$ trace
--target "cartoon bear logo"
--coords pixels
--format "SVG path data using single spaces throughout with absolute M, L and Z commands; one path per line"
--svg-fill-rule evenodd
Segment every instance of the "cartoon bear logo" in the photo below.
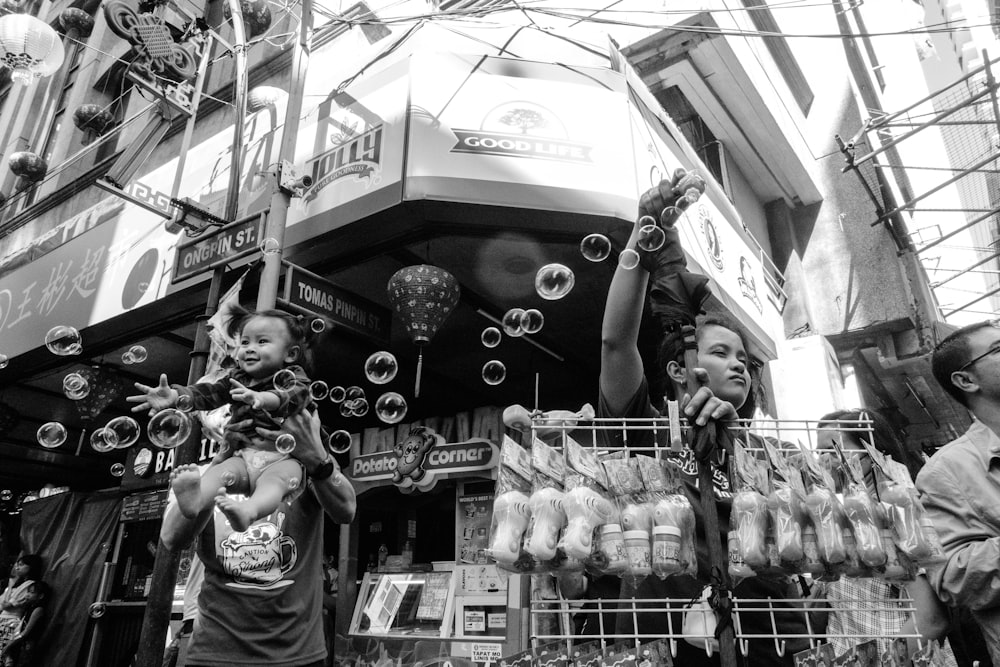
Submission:
M 438 441 L 440 437 L 432 429 L 422 426 L 418 426 L 411 429 L 409 435 L 402 441 L 396 444 L 394 448 L 397 463 L 392 480 L 395 484 L 410 483 L 415 483 L 421 480 L 426 473 L 423 465 L 428 452 Z

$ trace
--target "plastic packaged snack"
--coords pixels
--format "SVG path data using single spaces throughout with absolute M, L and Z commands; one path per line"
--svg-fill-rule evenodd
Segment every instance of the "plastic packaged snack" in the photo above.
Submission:
M 563 504 L 564 499 L 563 482 L 565 475 L 565 465 L 562 454 L 535 437 L 532 444 L 531 458 L 533 471 L 532 490 L 528 503 L 531 511 L 531 516 L 524 542 L 525 551 L 540 562 L 550 561 L 556 557 L 560 531 L 564 528 L 566 517 Z M 540 569 L 545 569 L 546 565 L 540 565 Z
M 653 573 L 662 578 L 678 574 L 697 575 L 697 566 L 694 543 L 695 535 L 695 514 L 690 502 L 682 492 L 682 480 L 680 471 L 673 461 L 656 459 L 639 455 L 636 459 L 643 480 L 646 496 L 652 505 L 652 541 L 651 566 Z
M 565 495 L 562 502 L 568 520 L 560 544 L 568 556 L 581 560 L 590 558 L 594 547 L 594 532 L 617 516 L 617 509 L 607 490 L 608 482 L 603 466 L 595 453 L 582 447 L 568 435 L 565 439 L 566 460 L 568 464 Z
M 834 491 L 834 483 L 828 471 L 822 469 L 811 450 L 802 448 L 801 464 L 807 491 L 805 498 L 805 506 L 816 534 L 817 548 L 821 559 L 827 567 L 834 569 L 843 565 L 847 556 L 843 538 L 842 527 L 839 519 L 842 509 Z
M 758 467 L 756 461 L 747 449 L 739 442 L 734 442 L 734 451 L 732 459 L 732 481 L 736 490 L 733 500 L 731 520 L 737 533 L 742 560 L 748 566 L 758 571 L 767 567 L 769 563 L 766 545 L 768 522 L 768 512 L 767 499 L 758 489 Z
M 604 462 L 612 492 L 616 498 L 620 511 L 622 532 L 627 560 L 627 566 L 624 574 L 628 576 L 643 577 L 651 574 L 651 546 L 652 504 L 647 502 L 640 472 L 635 459 L 612 459 Z
M 505 436 L 501 451 L 491 525 L 490 539 L 487 552 L 502 568 L 522 571 L 524 567 L 518 567 L 518 563 L 524 564 L 524 553 L 522 549 L 522 540 L 530 519 L 529 496 L 531 485 L 531 466 L 529 453 L 509 437 Z
M 775 443 L 770 438 L 763 438 L 763 447 L 772 471 L 771 491 L 768 495 L 768 506 L 775 543 L 780 563 L 785 569 L 794 570 L 800 567 L 805 554 L 802 538 L 802 530 L 809 520 L 804 504 L 805 491 L 801 475 L 798 469 L 790 465 Z

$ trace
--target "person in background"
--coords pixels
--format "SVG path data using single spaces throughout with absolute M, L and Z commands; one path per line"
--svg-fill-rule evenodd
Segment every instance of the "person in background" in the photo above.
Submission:
M 36 658 L 36 652 L 37 644 L 45 614 L 45 605 L 50 593 L 49 585 L 42 581 L 32 581 L 26 590 L 25 612 L 18 631 L 0 652 L 0 667 L 41 667 Z
M 318 416 L 303 411 L 285 418 L 279 433 L 258 427 L 258 434 L 272 440 L 282 433 L 292 435 L 297 443 L 292 453 L 307 472 L 307 490 L 293 503 L 282 502 L 275 512 L 253 523 L 246 531 L 235 530 L 221 514 L 208 507 L 193 520 L 183 515 L 174 503 L 167 506 L 160 536 L 167 550 L 182 550 L 197 536 L 197 552 L 205 567 L 204 580 L 198 600 L 199 614 L 187 655 L 187 667 L 217 667 L 221 665 L 303 667 L 324 667 L 327 655 L 322 626 L 322 579 L 323 511 L 339 524 L 352 521 L 356 510 L 356 498 L 350 483 L 340 472 L 335 460 L 323 447 Z M 249 425 L 239 421 L 226 427 L 240 431 Z
M 924 574 L 920 572 L 913 581 L 904 586 L 873 578 L 842 577 L 834 582 L 814 582 L 812 593 L 814 598 L 825 600 L 833 610 L 828 612 L 827 633 L 837 656 L 869 637 L 879 637 L 879 655 L 889 648 L 888 638 L 899 634 L 912 635 L 918 630 L 925 640 L 941 640 L 944 667 L 957 664 L 946 635 L 949 625 L 948 612 L 931 588 Z M 869 436 L 862 429 L 871 421 L 871 444 L 879 451 L 907 467 L 911 475 L 916 475 L 922 464 L 922 459 L 906 447 L 888 420 L 877 413 L 864 410 L 843 410 L 824 415 L 818 425 L 818 450 L 833 452 L 835 439 L 847 454 L 858 453 L 869 494 L 875 499 L 875 480 L 871 460 L 860 440 Z M 891 608 L 898 602 L 902 608 L 902 600 L 912 600 L 915 614 Z M 910 641 L 912 653 L 919 649 L 916 639 Z
M 965 326 L 946 337 L 934 349 L 931 359 L 932 373 L 939 384 L 951 397 L 971 412 L 975 419 L 966 433 L 944 446 L 932 456 L 918 476 L 916 484 L 922 502 L 940 537 L 946 559 L 942 564 L 927 569 L 929 581 L 942 601 L 954 607 L 968 607 L 981 628 L 993 665 L 1000 664 L 1000 468 L 997 464 L 1000 459 L 1000 320 L 991 320 Z
M 5 650 L 10 642 L 20 631 L 22 622 L 28 607 L 30 596 L 29 590 L 34 582 L 40 579 L 42 567 L 42 560 L 40 556 L 33 554 L 26 554 L 17 559 L 12 568 L 7 587 L 0 597 L 0 651 Z

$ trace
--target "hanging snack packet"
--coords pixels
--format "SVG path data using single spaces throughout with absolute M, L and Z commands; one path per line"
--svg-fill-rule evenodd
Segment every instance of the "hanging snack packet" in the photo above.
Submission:
M 742 580 L 747 578 L 756 576 L 756 572 L 745 563 L 743 559 L 743 554 L 738 531 L 735 523 L 736 515 L 731 511 L 727 542 L 728 558 L 729 556 L 728 572 L 733 581 L 734 586 Z
M 869 568 L 881 568 L 886 565 L 887 558 L 876 516 L 876 504 L 864 482 L 864 475 L 860 456 L 854 455 L 848 456 L 835 440 L 835 446 L 842 462 L 846 485 L 843 503 L 844 511 L 853 531 L 858 556 L 862 564 Z
M 652 571 L 661 578 L 678 574 L 697 575 L 697 566 L 694 543 L 695 533 L 695 516 L 690 501 L 681 491 L 682 482 L 680 471 L 672 461 L 660 460 L 645 456 L 636 456 L 647 496 L 653 504 L 652 519 Z
M 563 505 L 567 519 L 567 525 L 559 544 L 569 557 L 582 560 L 590 557 L 594 546 L 594 531 L 611 521 L 618 514 L 607 490 L 608 480 L 604 468 L 594 451 L 585 449 L 567 435 L 565 441 L 566 460 L 568 465 Z
M 536 437 L 532 444 L 531 458 L 533 471 L 532 490 L 528 503 L 531 511 L 531 517 L 525 537 L 524 549 L 539 562 L 546 563 L 556 557 L 560 531 L 564 528 L 566 517 L 563 504 L 564 498 L 563 483 L 565 476 L 565 462 L 560 452 L 547 445 Z
M 772 441 L 766 437 L 763 441 L 764 452 L 771 466 L 772 490 L 768 497 L 768 507 L 774 532 L 775 542 L 782 567 L 791 570 L 798 570 L 805 555 L 802 537 L 803 528 L 809 522 L 808 515 L 804 505 L 805 491 L 801 475 L 798 469 L 791 466 Z
M 487 553 L 504 569 L 522 571 L 531 563 L 522 549 L 522 540 L 530 519 L 529 498 L 531 487 L 531 463 L 529 453 L 508 436 L 505 436 L 501 450 L 491 525 L 490 539 Z
M 652 520 L 652 505 L 645 499 L 644 488 L 636 459 L 606 459 L 605 464 L 611 490 L 617 501 L 620 510 L 625 551 L 628 560 L 625 575 L 643 578 L 651 573 L 651 558 L 650 535 Z
M 832 478 L 827 470 L 822 469 L 811 450 L 801 447 L 801 463 L 807 491 L 805 499 L 805 506 L 816 532 L 817 546 L 821 560 L 828 568 L 835 569 L 846 561 L 846 549 L 844 543 L 841 523 L 839 519 L 842 509 L 834 491 L 834 484 Z
M 586 565 L 598 574 L 611 574 L 622 577 L 628 569 L 628 561 L 624 543 L 624 538 L 621 522 L 620 508 L 617 498 L 616 484 L 612 484 L 607 462 L 611 460 L 622 461 L 626 458 L 623 452 L 615 452 L 601 457 L 602 465 L 608 475 L 608 487 L 613 506 L 612 515 L 608 522 L 598 528 L 593 551 L 590 558 L 586 561 Z
M 767 498 L 758 490 L 758 462 L 741 442 L 734 440 L 734 449 L 731 464 L 731 477 L 735 491 L 732 508 L 732 522 L 735 527 L 739 544 L 741 560 L 756 571 L 766 568 L 769 562 L 766 547 L 768 520 Z

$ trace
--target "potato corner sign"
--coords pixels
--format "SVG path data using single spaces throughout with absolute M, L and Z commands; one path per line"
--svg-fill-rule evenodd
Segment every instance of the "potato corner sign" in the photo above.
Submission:
M 443 443 L 438 436 L 428 429 L 421 433 L 416 429 L 392 450 L 355 457 L 351 463 L 350 479 L 360 482 L 376 482 L 388 480 L 403 490 L 429 490 L 446 474 L 482 472 L 496 467 L 498 460 L 498 449 L 491 441 L 481 438 L 450 444 Z

